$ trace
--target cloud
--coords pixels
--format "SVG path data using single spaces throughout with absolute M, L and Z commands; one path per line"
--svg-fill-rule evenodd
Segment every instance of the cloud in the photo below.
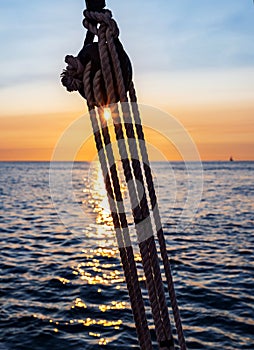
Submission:
M 253 15 L 253 4 L 247 1 L 231 0 L 218 1 L 188 0 L 174 1 L 162 0 L 158 1 L 150 0 L 143 2 L 131 0 L 124 2 L 116 0 L 107 0 L 107 6 L 112 9 L 121 30 L 121 38 L 133 63 L 135 72 L 162 72 L 166 70 L 177 70 L 230 67 L 239 67 L 247 65 L 253 65 L 254 57 L 253 32 L 254 28 Z M 37 77 L 41 79 L 60 71 L 64 67 L 63 60 L 65 54 L 77 54 L 81 48 L 85 31 L 82 25 L 84 1 L 77 1 L 73 2 L 68 0 L 22 2 L 17 0 L 2 0 L 0 15 L 0 38 L 1 42 L 0 73 L 3 87 L 14 81 L 26 81 L 25 76 L 32 81 Z
M 64 55 L 69 51 L 78 50 L 81 45 L 83 40 L 82 29 L 82 10 L 81 3 L 77 6 L 78 2 L 74 3 L 65 0 L 53 2 L 47 1 L 35 1 L 31 2 L 11 1 L 2 0 L 1 4 L 0 19 L 0 34 L 1 46 L 0 65 L 1 87 L 11 86 L 34 81 L 37 79 L 43 81 L 51 76 L 55 78 L 59 76 L 64 66 Z

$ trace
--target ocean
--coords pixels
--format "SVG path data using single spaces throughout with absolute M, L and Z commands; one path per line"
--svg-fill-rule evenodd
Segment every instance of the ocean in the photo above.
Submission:
M 67 188 L 66 163 L 56 163 L 53 168 L 57 179 L 53 189 L 49 185 L 49 163 L 23 162 L 2 162 L 0 166 L 0 240 L 1 266 L 0 293 L 0 350 L 31 350 L 138 349 L 138 343 L 111 219 L 108 211 L 103 182 L 97 164 L 75 163 L 72 170 L 72 195 Z M 188 349 L 223 350 L 233 350 L 254 349 L 254 263 L 253 255 L 254 237 L 254 162 L 203 162 L 203 184 L 199 178 L 196 190 L 203 193 L 200 200 L 189 198 L 189 209 L 183 210 L 191 190 L 187 185 L 185 163 L 152 163 L 162 222 L 165 235 Z M 147 293 L 137 247 L 134 241 L 135 255 L 139 271 L 141 285 L 148 311 L 148 318 L 155 350 L 157 348 L 151 314 L 148 308 Z M 135 242 L 135 231 L 131 235 Z

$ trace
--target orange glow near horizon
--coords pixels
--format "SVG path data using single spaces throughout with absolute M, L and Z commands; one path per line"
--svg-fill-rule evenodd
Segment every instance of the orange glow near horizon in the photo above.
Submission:
M 215 160 L 228 160 L 231 155 L 236 160 L 254 160 L 254 104 L 250 104 L 243 106 L 199 106 L 190 108 L 176 105 L 169 109 L 171 113 L 179 119 L 191 136 L 199 151 L 201 159 L 210 161 Z M 54 148 L 59 138 L 64 131 L 75 119 L 79 117 L 83 113 L 77 112 L 75 113 L 60 113 L 35 115 L 0 117 L 1 128 L 0 131 L 0 161 L 50 161 Z M 146 128 L 145 133 L 151 161 L 162 160 L 182 160 L 173 145 L 166 140 L 153 130 Z M 90 161 L 94 160 L 97 154 L 93 139 L 92 130 L 89 131 L 91 136 L 88 140 L 84 140 L 84 144 L 77 153 L 76 160 L 81 161 Z M 67 152 L 63 156 L 62 160 L 70 160 Z
M 254 49 L 252 36 L 254 25 L 252 13 L 253 1 L 221 2 L 219 7 L 210 2 L 201 1 L 199 6 L 192 6 L 180 1 L 163 1 L 164 12 L 154 3 L 144 8 L 142 2 L 135 1 L 138 10 L 144 10 L 143 16 L 138 16 L 139 11 L 132 12 L 132 8 L 119 1 L 116 5 L 117 15 L 115 19 L 123 28 L 122 45 L 130 57 L 133 73 L 133 79 L 139 104 L 156 108 L 175 117 L 189 133 L 198 149 L 201 160 L 216 161 L 227 161 L 231 156 L 236 160 L 254 160 Z M 53 15 L 56 4 L 51 0 L 52 11 L 45 13 L 41 10 L 42 2 L 23 2 L 14 0 L 16 11 L 10 11 L 11 1 L 1 1 L 1 27 L 4 31 L 1 60 L 2 77 L 0 87 L 0 161 L 49 161 L 52 157 L 57 142 L 68 126 L 79 117 L 86 116 L 88 121 L 84 135 L 84 145 L 80 144 L 77 159 L 87 161 L 93 160 L 96 153 L 93 139 L 87 139 L 87 129 L 92 134 L 86 102 L 78 92 L 69 93 L 61 83 L 60 75 L 66 67 L 64 56 L 68 53 L 73 55 L 80 50 L 80 40 L 83 36 L 78 15 L 83 10 L 81 2 L 73 7 L 72 1 L 58 14 L 59 18 Z M 146 139 L 149 145 L 151 160 L 181 160 L 173 146 L 151 130 L 146 130 Z M 158 130 L 171 130 L 171 139 L 179 134 L 173 132 L 170 124 L 163 123 L 158 116 L 151 115 L 152 124 L 144 124 Z M 162 16 L 160 26 L 146 25 L 153 20 L 155 12 Z M 70 149 L 66 149 L 66 153 L 62 152 L 61 160 L 68 160 L 71 155 Z M 13 35 L 12 21 L 18 25 L 19 35 Z M 84 130 L 82 124 L 77 130 L 79 142 Z M 13 52 L 14 47 L 16 53 L 10 58 L 7 52 Z M 110 115 L 106 110 L 105 119 L 111 120 Z M 68 31 L 69 23 L 76 27 Z M 33 10 L 39 17 L 30 15 Z M 68 38 L 60 34 L 68 33 Z M 76 144 L 73 136 L 72 145 Z M 43 38 L 38 40 L 42 32 Z M 187 16 L 188 20 L 182 20 Z

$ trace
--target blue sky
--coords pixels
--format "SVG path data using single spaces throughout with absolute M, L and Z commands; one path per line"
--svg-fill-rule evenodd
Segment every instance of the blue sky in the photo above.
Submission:
M 113 12 L 120 25 L 122 40 L 133 61 L 135 71 L 142 72 L 197 70 L 206 68 L 213 69 L 229 69 L 233 67 L 254 67 L 254 46 L 253 42 L 254 26 L 254 8 L 252 0 L 219 0 L 215 1 L 197 0 L 124 1 L 108 0 L 107 5 Z M 1 0 L 0 23 L 1 54 L 0 59 L 1 87 L 29 82 L 54 80 L 63 66 L 63 56 L 67 53 L 75 53 L 81 48 L 84 31 L 82 25 L 82 10 L 84 6 L 84 1 L 63 0 L 43 1 Z
M 131 0 L 107 0 L 107 7 L 111 9 L 119 25 L 121 34 L 120 38 L 133 63 L 135 81 L 140 102 L 161 108 L 174 115 L 190 128 L 201 120 L 203 115 L 209 115 L 212 105 L 214 110 L 210 120 L 217 121 L 224 115 L 228 121 L 231 107 L 240 112 L 235 117 L 235 130 L 245 122 L 247 130 L 254 130 L 253 120 L 254 82 L 254 5 L 252 0 L 149 0 L 145 1 Z M 1 45 L 0 66 L 0 125 L 8 124 L 7 117 L 52 113 L 75 113 L 79 116 L 86 108 L 84 102 L 79 95 L 67 93 L 60 83 L 60 74 L 65 67 L 64 58 L 66 54 L 77 54 L 81 48 L 85 34 L 82 24 L 85 1 L 77 0 L 0 0 L 0 41 Z M 241 133 L 241 141 L 245 137 Z M 254 138 L 253 134 L 247 138 Z

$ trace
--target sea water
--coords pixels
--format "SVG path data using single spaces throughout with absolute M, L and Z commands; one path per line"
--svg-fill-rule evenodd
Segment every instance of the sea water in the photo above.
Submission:
M 0 350 L 30 350 L 139 349 L 127 291 L 106 198 L 101 175 L 91 163 L 75 163 L 72 174 L 74 199 L 81 210 L 76 212 L 66 191 L 66 168 L 63 162 L 55 166 L 61 196 L 52 203 L 49 181 L 49 163 L 0 163 L 0 240 L 1 268 L 0 293 Z M 233 350 L 254 349 L 254 265 L 253 253 L 254 233 L 254 162 L 208 162 L 203 164 L 203 185 L 202 196 L 191 217 L 184 217 L 182 213 L 185 201 L 189 194 L 186 184 L 185 164 L 181 163 L 152 163 L 161 217 L 167 244 L 188 349 L 223 350 Z M 139 253 L 134 242 L 135 255 L 146 306 L 148 320 L 155 350 L 157 348 L 155 335 Z M 131 216 L 128 216 L 132 228 Z M 135 230 L 132 237 L 135 242 Z

